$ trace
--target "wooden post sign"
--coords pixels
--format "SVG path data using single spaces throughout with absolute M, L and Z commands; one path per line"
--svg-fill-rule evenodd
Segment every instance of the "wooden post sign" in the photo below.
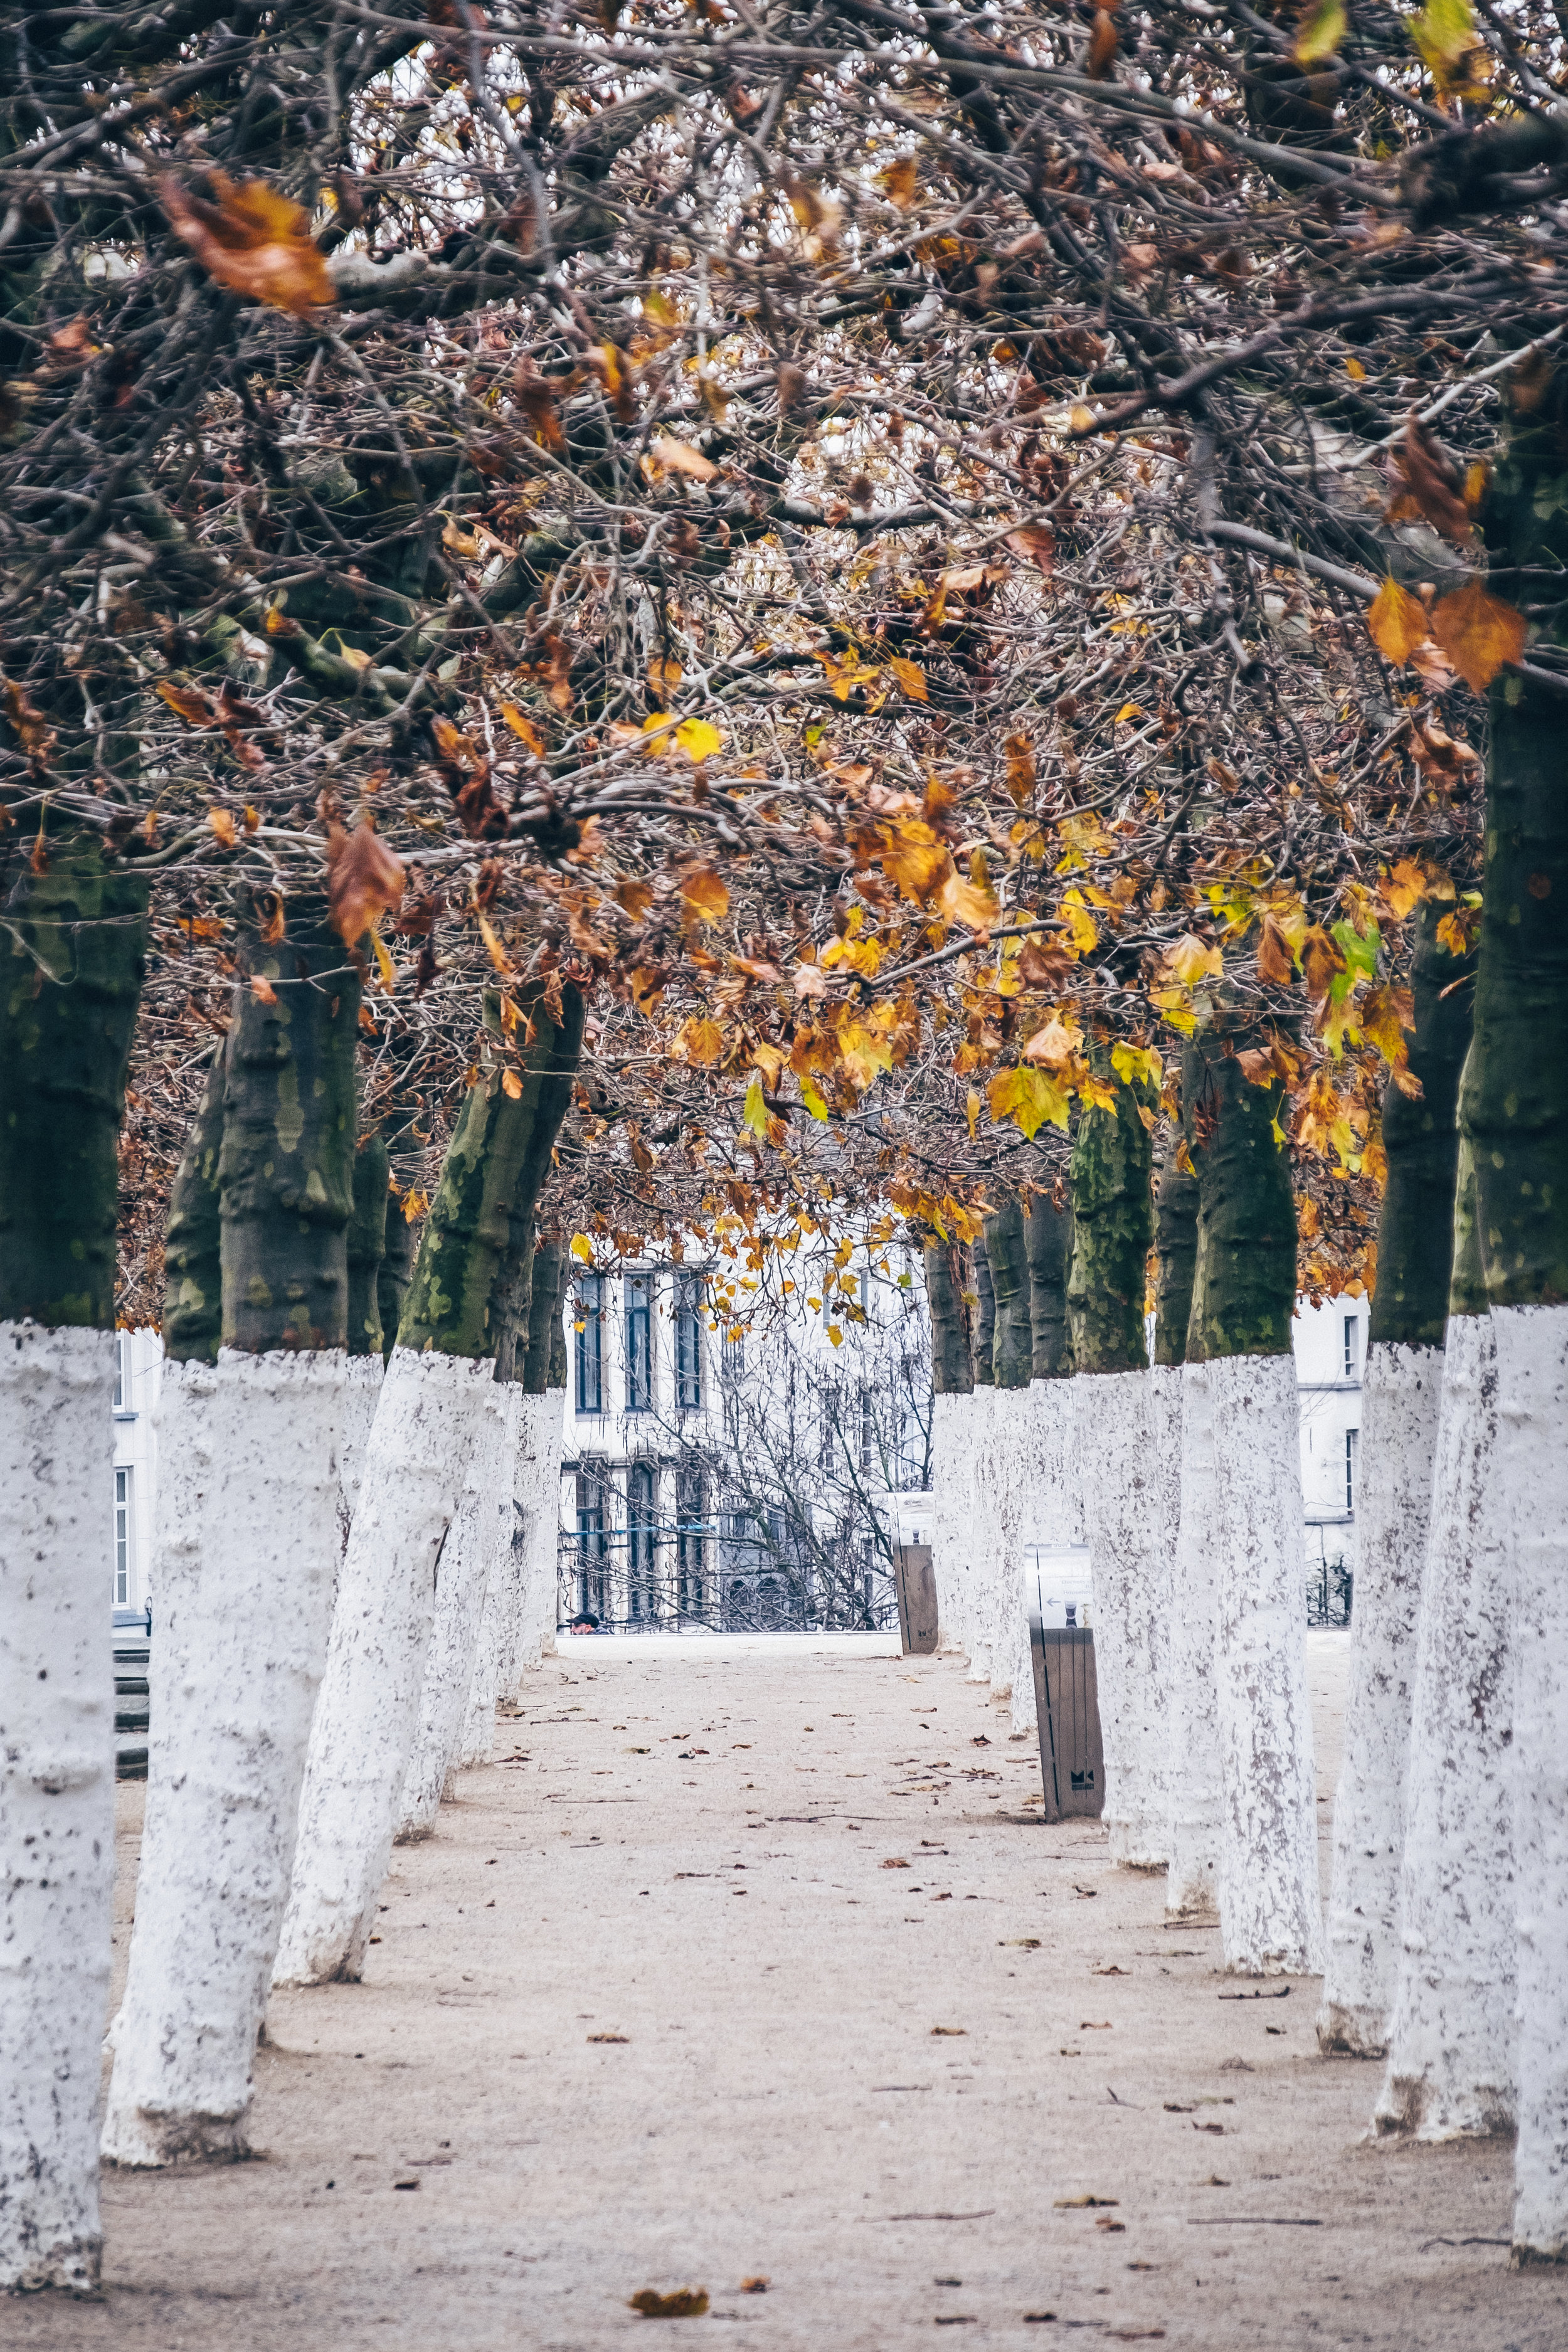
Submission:
M 935 1652 L 938 1640 L 938 1614 L 931 1544 L 907 1544 L 897 1547 L 896 1582 L 902 1654 L 929 1654 Z

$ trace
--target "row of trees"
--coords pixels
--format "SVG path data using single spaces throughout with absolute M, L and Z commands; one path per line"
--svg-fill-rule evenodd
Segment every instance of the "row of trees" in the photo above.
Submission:
M 1568 1343 L 1560 726 L 1563 692 L 1560 27 L 1534 1 L 1279 15 L 1229 0 L 1158 0 L 1057 16 L 1022 5 L 111 5 L 13 16 L 0 108 L 0 1382 L 4 1865 L 14 1998 L 0 2013 L 0 2280 L 82 2285 L 97 2274 L 98 2036 L 108 1972 L 110 1702 L 95 1572 L 115 1316 L 163 1325 L 160 1655 L 146 1861 L 105 2144 L 132 2163 L 237 2149 L 268 1980 L 356 1973 L 380 1872 L 531 1641 L 517 1466 L 550 1355 L 533 1321 L 571 1235 L 603 1267 L 703 1234 L 720 1328 L 742 1328 L 772 1268 L 876 1215 L 931 1248 L 942 1458 L 974 1462 L 1005 1526 L 1025 1476 L 1074 1494 L 1097 1559 L 1118 1853 L 1171 1864 L 1173 1900 L 1218 1899 L 1235 1965 L 1310 1965 L 1318 1948 L 1293 1541 L 1291 1299 L 1376 1282 L 1363 1449 L 1361 1667 L 1330 1925 L 1327 2031 L 1368 2047 L 1392 1999 L 1389 2116 L 1431 2133 L 1517 2115 L 1520 2258 L 1565 2250 L 1563 1349 Z M 1522 2021 L 1470 2108 L 1447 2078 L 1457 2000 L 1414 1903 L 1470 1915 L 1483 1857 L 1493 1947 L 1464 1969 Z M 992 1393 L 964 1421 L 952 1317 L 990 1282 Z M 1017 1609 L 974 1573 L 960 1623 L 1016 1684 Z M 1510 1856 L 1472 1809 L 1508 1758 Z M 278 1598 L 265 1617 L 230 1605 L 242 1549 Z M 1210 1775 L 1174 1773 L 1153 1727 L 1179 1692 L 1178 1747 Z M 1421 1762 L 1408 1814 L 1386 1794 L 1406 1737 Z M 1141 1339 L 1158 1219 L 1159 1363 Z M 853 1321 L 846 1259 L 823 1296 Z

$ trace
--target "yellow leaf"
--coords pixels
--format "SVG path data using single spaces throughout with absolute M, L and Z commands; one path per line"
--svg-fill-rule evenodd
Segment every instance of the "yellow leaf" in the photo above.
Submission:
M 1125 1042 L 1119 1042 L 1111 1047 L 1112 1068 L 1125 1083 L 1135 1084 L 1142 1079 L 1158 1088 L 1163 1082 L 1163 1066 L 1162 1057 L 1154 1047 L 1139 1047 Z
M 1030 1062 L 1058 1069 L 1067 1064 L 1083 1042 L 1081 1031 L 1067 1025 L 1055 1015 L 1029 1039 L 1023 1049 L 1023 1057 Z
M 504 974 L 510 974 L 511 968 L 505 950 L 486 916 L 480 912 L 477 918 L 478 927 L 493 965 L 497 971 Z
M 1099 931 L 1079 892 L 1075 889 L 1068 892 L 1063 903 L 1063 913 L 1074 949 L 1081 954 L 1097 945 Z
M 543 757 L 546 748 L 545 740 L 537 726 L 516 704 L 509 700 L 503 700 L 500 707 L 503 718 L 510 730 L 536 757 Z
M 950 853 L 931 826 L 921 819 L 899 820 L 892 827 L 892 842 L 882 851 L 881 863 L 889 879 L 909 898 L 917 901 L 928 898 L 953 871 Z
M 411 1224 L 428 1211 L 429 1204 L 427 1195 L 420 1188 L 411 1188 L 405 1196 L 403 1203 L 403 1213 L 406 1223 Z
M 1397 665 L 1405 664 L 1431 634 L 1426 611 L 1420 601 L 1403 588 L 1392 576 L 1387 576 L 1368 612 L 1367 625 L 1373 642 L 1388 659 Z
M 801 1097 L 803 1104 L 814 1119 L 825 1122 L 828 1119 L 827 1105 L 809 1078 L 803 1078 L 800 1083 Z
M 699 719 L 691 718 L 681 721 L 675 730 L 675 739 L 679 747 L 695 764 L 700 764 L 722 750 L 722 738 L 718 730 L 709 722 Z
M 938 904 L 945 919 L 976 931 L 987 929 L 999 915 L 999 904 L 988 887 L 963 881 L 955 871 L 948 875 L 938 894 Z
M 1041 1124 L 1048 1119 L 1065 1130 L 1068 1125 L 1070 1103 L 1068 1093 L 1037 1067 L 1021 1066 L 998 1073 L 986 1090 L 993 1120 L 1010 1118 L 1026 1138 L 1032 1138 Z
M 373 951 L 375 956 L 383 985 L 389 994 L 393 992 L 395 983 L 395 972 L 391 955 L 378 931 L 372 928 L 369 934 Z
M 509 1097 L 514 1100 L 521 1099 L 523 1090 L 522 1080 L 516 1071 L 509 1067 L 502 1071 L 501 1084 L 503 1090 Z
M 719 1024 L 710 1019 L 692 1016 L 685 1021 L 677 1034 L 674 1046 L 680 1058 L 698 1066 L 708 1066 L 718 1061 L 723 1050 L 723 1034 Z
M 1142 707 L 1135 702 L 1130 701 L 1123 704 L 1115 715 L 1114 724 L 1120 724 L 1129 720 L 1142 718 L 1145 715 Z
M 1514 606 L 1488 593 L 1479 576 L 1473 576 L 1464 588 L 1440 600 L 1431 614 L 1431 633 L 1455 669 L 1477 693 L 1483 693 L 1504 666 L 1518 663 L 1523 656 L 1526 636 L 1526 619 Z
M 742 1113 L 742 1126 L 763 1140 L 767 1139 L 769 1117 L 764 1099 L 763 1080 L 760 1074 L 754 1072 L 748 1086 Z
M 1217 946 L 1209 947 L 1191 933 L 1183 935 L 1171 950 L 1168 958 L 1169 967 L 1174 977 L 1185 986 L 1194 986 L 1206 977 L 1219 977 L 1223 971 L 1223 957 Z
M 888 665 L 896 680 L 906 695 L 918 701 L 928 700 L 928 690 L 925 674 L 917 663 L 903 657 L 892 657 Z
M 836 1348 L 841 1344 L 843 1335 L 840 1327 L 830 1324 L 827 1328 L 827 1336 L 831 1344 Z
M 575 1232 L 571 1238 L 570 1250 L 572 1255 L 585 1264 L 592 1265 L 592 1249 L 589 1238 L 584 1234 Z
M 1292 56 L 1298 64 L 1307 66 L 1336 55 L 1346 30 L 1346 15 L 1341 0 L 1316 0 L 1301 24 L 1293 46 Z
M 972 1088 L 968 1091 L 966 1102 L 965 1112 L 969 1133 L 972 1139 L 975 1138 L 977 1119 L 981 1107 L 981 1098 L 977 1092 Z
M 729 893 L 721 877 L 711 867 L 699 866 L 688 870 L 681 877 L 680 885 L 683 905 L 689 915 L 708 924 L 718 923 L 729 908 Z
M 1400 859 L 1384 878 L 1384 894 L 1395 917 L 1402 919 L 1428 895 L 1426 878 L 1418 864 L 1409 859 Z
M 1366 381 L 1367 372 L 1363 364 L 1353 356 L 1346 357 L 1345 365 L 1346 373 L 1352 382 L 1360 383 Z
M 215 806 L 207 812 L 207 825 L 218 841 L 225 846 L 234 846 L 237 840 L 236 820 L 230 811 Z

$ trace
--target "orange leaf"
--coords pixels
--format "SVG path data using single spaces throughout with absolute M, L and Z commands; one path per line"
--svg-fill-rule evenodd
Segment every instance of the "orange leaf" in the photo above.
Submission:
M 546 748 L 545 740 L 537 726 L 515 703 L 503 699 L 500 706 L 503 718 L 510 730 L 535 757 L 543 757 Z
M 368 815 L 363 815 L 352 834 L 334 823 L 330 829 L 327 853 L 329 908 L 331 924 L 351 949 L 384 911 L 400 907 L 405 885 L 405 869 L 396 856 L 381 842 Z
M 715 477 L 720 469 L 715 464 L 694 447 L 669 436 L 658 435 L 652 439 L 648 454 L 663 470 L 685 475 L 693 478 L 706 481 Z
M 1266 982 L 1281 986 L 1289 984 L 1292 973 L 1292 960 L 1285 935 L 1273 917 L 1266 913 L 1263 917 L 1257 958 L 1259 977 Z
M 274 1006 L 279 1003 L 276 992 L 268 980 L 259 975 L 252 975 L 249 984 L 253 995 L 264 1004 Z
M 1431 615 L 1431 632 L 1460 676 L 1478 694 L 1485 691 L 1502 667 L 1522 659 L 1526 636 L 1525 617 L 1510 604 L 1488 593 L 1479 576 L 1473 576 L 1464 588 L 1440 600 Z
M 190 247 L 204 268 L 221 284 L 244 296 L 302 317 L 335 298 L 324 257 L 310 236 L 309 216 L 300 206 L 265 182 L 257 179 L 237 185 L 215 168 L 207 173 L 216 202 L 188 194 L 171 174 L 159 181 L 159 199 L 176 235 Z
M 205 693 L 196 688 L 182 688 L 164 680 L 158 683 L 156 692 L 189 726 L 199 728 L 212 727 L 218 720 L 216 709 Z
M 1404 443 L 1394 461 L 1404 492 L 1392 502 L 1389 519 L 1397 519 L 1412 510 L 1456 544 L 1466 545 L 1473 539 L 1473 528 L 1459 482 L 1439 444 L 1412 411 L 1407 420 Z
M 683 904 L 688 913 L 705 923 L 715 923 L 721 919 L 729 908 L 729 895 L 725 885 L 716 871 L 707 866 L 687 869 L 681 877 L 680 886 Z
M 1028 525 L 1007 533 L 1005 543 L 1016 555 L 1047 573 L 1051 571 L 1054 555 L 1054 534 L 1044 525 Z M 1097 24 L 1108 19 L 1097 16 Z
M 1398 665 L 1405 664 L 1431 634 L 1425 607 L 1390 575 L 1384 582 L 1369 611 L 1366 623 L 1373 642 L 1387 659 Z
M 523 1090 L 522 1079 L 516 1071 L 509 1067 L 503 1070 L 501 1079 L 502 1087 L 507 1096 L 513 1100 L 521 1099 Z
M 1085 61 L 1084 72 L 1092 79 L 1105 79 L 1119 47 L 1119 37 L 1109 8 L 1097 8 L 1093 29 Z
M 207 826 L 223 846 L 234 846 L 237 840 L 236 820 L 230 812 L 220 807 L 209 808 L 207 815 Z
M 973 930 L 985 930 L 995 920 L 1000 910 L 994 896 L 989 889 L 964 880 L 954 871 L 944 881 L 937 897 L 941 911 L 949 921 L 961 924 Z
M 928 700 L 928 691 L 925 675 L 920 666 L 908 658 L 895 656 L 889 660 L 889 667 L 894 677 L 906 695 L 912 699 L 923 701 Z

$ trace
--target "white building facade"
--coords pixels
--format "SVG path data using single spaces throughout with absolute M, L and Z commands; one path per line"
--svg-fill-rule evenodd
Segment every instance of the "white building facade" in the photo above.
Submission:
M 152 1328 L 117 1331 L 115 1375 L 111 1403 L 114 1445 L 111 1493 L 105 1496 L 111 1608 L 143 1610 L 150 1600 L 156 1467 L 155 1414 L 163 1364 L 161 1336 Z

